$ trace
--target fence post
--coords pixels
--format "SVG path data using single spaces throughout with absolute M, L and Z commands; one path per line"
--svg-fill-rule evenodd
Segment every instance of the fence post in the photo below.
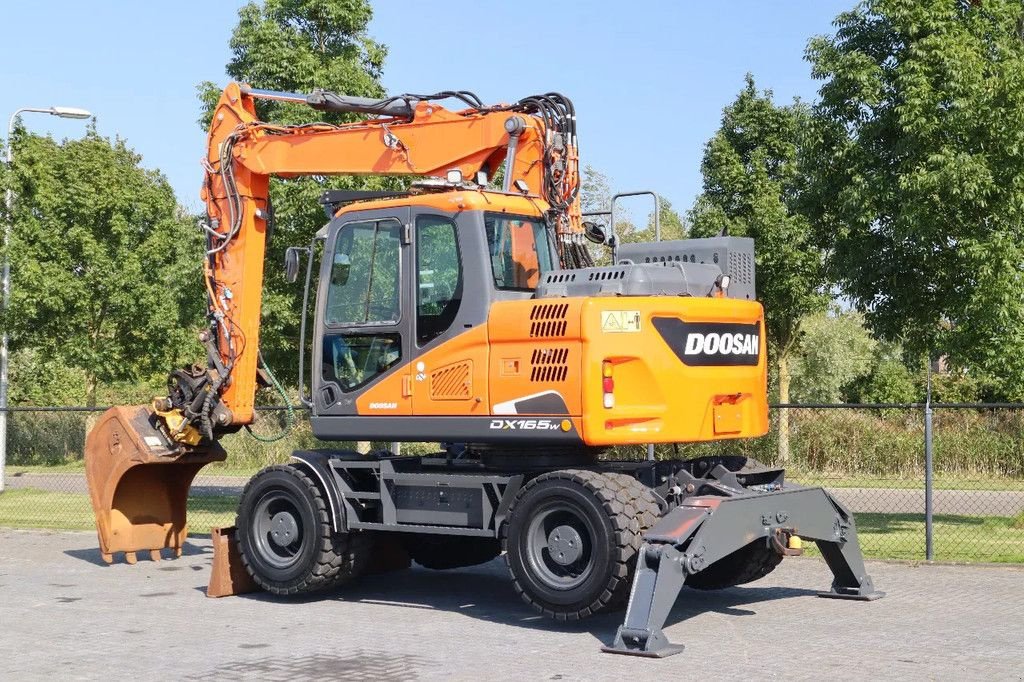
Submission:
M 931 358 L 928 359 L 925 411 L 925 528 L 926 560 L 934 560 L 933 525 L 933 412 L 931 401 L 932 378 L 931 373 Z

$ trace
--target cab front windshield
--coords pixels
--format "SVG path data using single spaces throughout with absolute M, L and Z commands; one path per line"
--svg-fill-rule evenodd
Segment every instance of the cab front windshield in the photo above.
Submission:
M 485 213 L 485 227 L 494 281 L 497 289 L 531 291 L 536 288 L 542 275 L 554 268 L 546 223 L 539 218 L 493 213 Z

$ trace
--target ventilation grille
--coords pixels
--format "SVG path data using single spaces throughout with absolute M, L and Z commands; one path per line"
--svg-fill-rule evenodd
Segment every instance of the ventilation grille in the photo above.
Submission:
M 576 281 L 576 273 L 572 271 L 555 271 L 548 273 L 545 277 L 545 282 L 550 284 L 553 283 L 570 283 Z
M 752 284 L 753 276 L 753 257 L 748 253 L 730 251 L 728 261 L 728 273 L 735 282 L 748 285 Z
M 430 374 L 430 400 L 464 400 L 471 398 L 472 383 L 471 376 L 472 362 L 466 361 L 438 369 Z
M 595 270 L 588 273 L 588 281 L 608 281 L 625 279 L 626 271 L 624 268 L 616 268 L 618 269 L 599 270 Z
M 531 356 L 531 366 L 530 381 L 535 382 L 561 382 L 565 380 L 568 374 L 568 368 L 567 361 L 569 352 L 569 348 L 545 348 L 534 350 Z
M 533 306 L 530 316 L 531 323 L 530 332 L 530 338 L 547 337 L 561 337 L 565 335 L 567 328 L 566 314 L 570 305 L 564 304 L 546 304 Z
M 668 266 L 676 262 L 691 263 L 696 263 L 697 259 L 696 255 L 692 253 L 690 254 L 682 254 L 654 256 L 646 256 L 643 263 L 649 263 L 660 264 Z M 717 253 L 715 256 L 715 262 L 717 262 Z M 702 265 L 705 261 L 701 260 Z

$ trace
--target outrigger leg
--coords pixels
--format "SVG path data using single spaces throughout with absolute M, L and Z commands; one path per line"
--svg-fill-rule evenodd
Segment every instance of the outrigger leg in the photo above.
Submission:
M 760 493 L 747 490 L 732 497 L 710 496 L 691 497 L 660 519 L 645 535 L 640 553 L 624 622 L 619 628 L 611 646 L 602 647 L 605 652 L 653 657 L 664 657 L 680 652 L 684 647 L 668 641 L 662 629 L 687 577 L 706 569 L 719 560 L 753 542 L 765 542 L 782 554 L 798 554 L 801 550 L 790 548 L 789 538 L 794 536 L 815 541 L 834 576 L 831 590 L 819 596 L 870 601 L 883 597 L 884 593 L 876 591 L 864 565 L 852 514 L 824 489 L 788 485 L 782 491 Z

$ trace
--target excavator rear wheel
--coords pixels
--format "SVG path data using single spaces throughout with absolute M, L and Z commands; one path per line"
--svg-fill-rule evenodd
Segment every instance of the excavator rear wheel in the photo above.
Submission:
M 244 565 L 257 584 L 268 592 L 279 595 L 294 595 L 326 589 L 348 581 L 363 571 L 368 562 L 371 548 L 370 538 L 361 533 L 335 533 L 331 527 L 327 505 L 322 492 L 316 483 L 297 467 L 285 465 L 267 467 L 254 476 L 245 487 L 240 500 L 237 521 L 239 550 Z
M 766 543 L 763 539 L 758 539 L 720 559 L 703 570 L 686 578 L 686 586 L 701 590 L 717 590 L 748 583 L 764 577 L 774 570 L 781 562 L 783 557 Z
M 643 534 L 660 517 L 660 508 L 653 492 L 633 477 L 619 473 L 603 473 L 585 470 L 560 470 L 543 474 L 533 479 L 522 488 L 511 505 L 503 539 L 514 587 L 525 601 L 544 614 L 561 621 L 582 619 L 594 614 L 623 606 L 627 599 Z

